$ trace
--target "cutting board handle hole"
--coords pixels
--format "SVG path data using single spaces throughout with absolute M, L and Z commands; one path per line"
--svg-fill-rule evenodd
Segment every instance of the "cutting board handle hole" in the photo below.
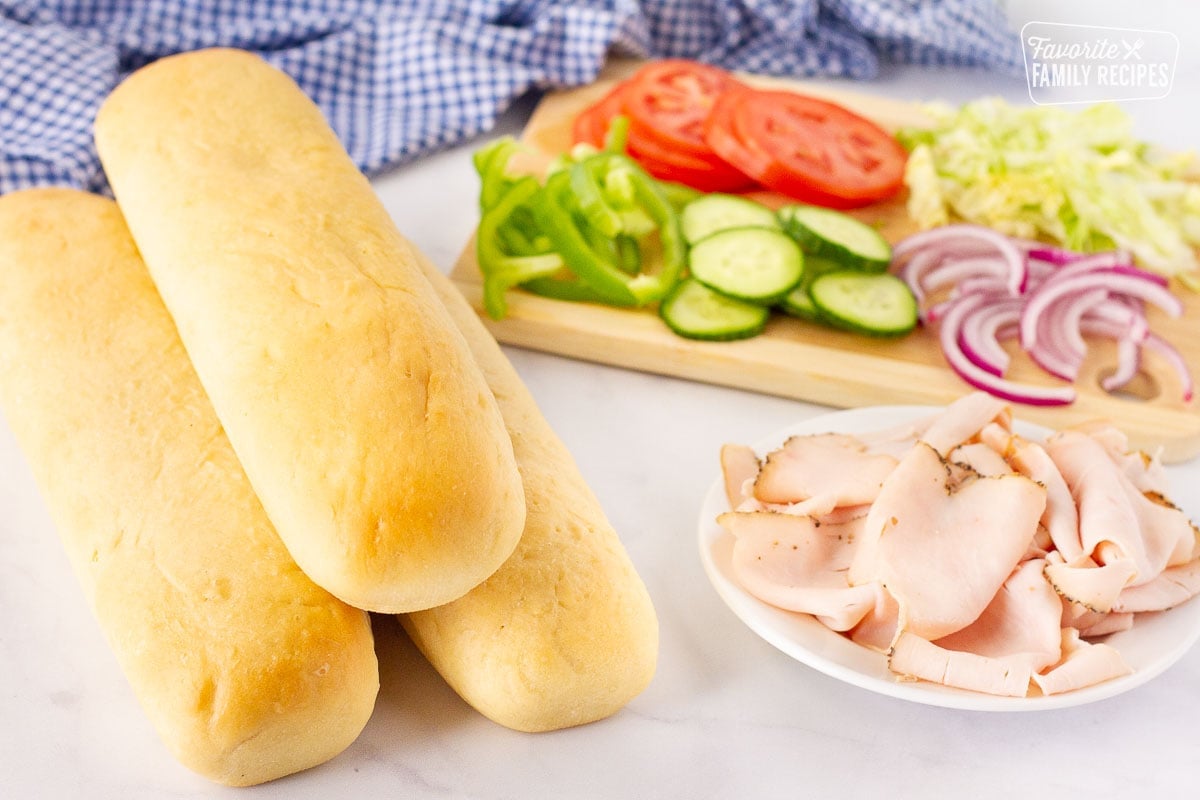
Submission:
M 1109 396 L 1122 400 L 1141 403 L 1154 401 L 1161 395 L 1162 388 L 1156 379 L 1140 370 L 1128 384 L 1112 391 L 1106 391 Z M 1103 381 L 1113 374 L 1115 370 L 1109 369 L 1100 372 L 1097 376 L 1097 384 L 1103 392 Z

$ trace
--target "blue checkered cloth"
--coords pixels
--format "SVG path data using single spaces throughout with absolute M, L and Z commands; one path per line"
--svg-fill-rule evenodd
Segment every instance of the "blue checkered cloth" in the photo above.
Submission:
M 995 0 L 440 0 L 54 0 L 0 0 L 0 193 L 36 185 L 64 185 L 103 191 L 106 183 L 92 142 L 91 124 L 100 103 L 125 74 L 159 57 L 203 47 L 224 46 L 256 51 L 289 74 L 320 105 L 356 163 L 369 174 L 487 131 L 514 100 L 530 90 L 581 85 L 594 79 L 609 54 L 693 58 L 730 68 L 777 75 L 874 77 L 882 60 L 929 65 L 985 68 L 1018 74 L 1023 64 L 1018 43 Z

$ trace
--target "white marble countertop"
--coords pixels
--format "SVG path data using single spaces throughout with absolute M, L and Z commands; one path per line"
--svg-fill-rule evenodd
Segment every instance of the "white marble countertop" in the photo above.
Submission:
M 992 714 L 935 708 L 873 694 L 825 676 L 779 653 L 742 625 L 717 596 L 702 571 L 696 547 L 697 511 L 717 472 L 717 449 L 726 441 L 752 442 L 782 426 L 825 412 L 818 406 L 589 364 L 508 347 L 507 352 L 597 493 L 652 593 L 662 629 L 658 673 L 649 688 L 613 718 L 575 729 L 536 735 L 516 733 L 485 720 L 457 698 L 389 620 L 377 628 L 382 684 L 376 713 L 357 742 L 331 763 L 262 787 L 238 791 L 214 786 L 174 763 L 142 714 L 90 615 L 8 427 L 0 425 L 0 794 L 8 798 L 433 798 L 575 798 L 974 797 L 1195 797 L 1200 749 L 1200 648 L 1194 648 L 1169 671 L 1130 693 L 1079 708 L 1026 714 Z M 1141 135 L 1175 147 L 1196 146 L 1200 101 L 1200 14 L 1192 2 L 1145 0 L 1134 13 L 1116 4 L 1010 2 L 1007 7 L 1016 26 L 1033 19 L 1177 31 L 1183 44 L 1174 90 L 1166 99 L 1128 104 Z M 476 185 L 467 145 L 380 177 L 375 184 L 401 229 L 448 271 L 474 225 Z M 905 99 L 964 100 L 988 92 L 1026 99 L 1024 82 L 971 73 L 889 69 L 879 80 L 853 88 Z M 1200 519 L 1200 461 L 1175 468 L 1176 492 L 1195 519 Z M 506 115 L 503 130 L 517 130 L 527 107 Z

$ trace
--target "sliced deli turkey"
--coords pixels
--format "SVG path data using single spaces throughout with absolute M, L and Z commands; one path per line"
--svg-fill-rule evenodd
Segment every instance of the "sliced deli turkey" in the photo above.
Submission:
M 986 693 L 1020 696 L 1070 691 L 1129 673 L 1129 667 L 1104 637 L 1135 625 L 1137 613 L 1167 609 L 1200 593 L 1200 532 L 1170 499 L 1161 466 L 1151 456 L 1130 450 L 1123 434 L 1107 425 L 1065 430 L 1036 441 L 1013 432 L 1008 406 L 984 394 L 975 392 L 909 427 L 860 435 L 828 434 L 793 437 L 757 462 L 740 447 L 727 445 L 721 456 L 732 510 L 717 519 L 734 538 L 733 571 L 743 588 L 767 603 L 811 615 L 862 645 L 883 651 L 897 677 L 915 678 Z M 873 487 L 863 485 L 866 475 L 876 476 Z

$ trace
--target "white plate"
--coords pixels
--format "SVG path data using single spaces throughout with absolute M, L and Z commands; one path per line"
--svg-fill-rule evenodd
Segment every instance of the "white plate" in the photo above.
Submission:
M 1060 695 L 1021 698 L 993 696 L 924 682 L 900 681 L 888 670 L 885 656 L 855 643 L 828 628 L 809 615 L 785 611 L 762 602 L 741 588 L 730 570 L 733 537 L 715 522 L 717 516 L 728 509 L 723 483 L 719 476 L 705 497 L 699 516 L 699 549 L 704 568 L 720 597 L 750 629 L 787 655 L 830 676 L 871 691 L 923 704 L 982 711 L 1026 711 L 1070 707 L 1104 699 L 1130 690 L 1155 677 L 1180 659 L 1200 636 L 1200 602 L 1193 601 L 1166 612 L 1139 615 L 1132 629 L 1110 636 L 1106 641 L 1118 650 L 1134 672 L 1130 675 Z M 936 409 L 914 406 L 883 406 L 835 412 L 780 430 L 754 447 L 760 456 L 779 447 L 789 435 L 834 432 L 855 434 L 898 426 L 929 414 Z M 1017 422 L 1015 428 L 1030 438 L 1045 436 L 1046 429 Z

